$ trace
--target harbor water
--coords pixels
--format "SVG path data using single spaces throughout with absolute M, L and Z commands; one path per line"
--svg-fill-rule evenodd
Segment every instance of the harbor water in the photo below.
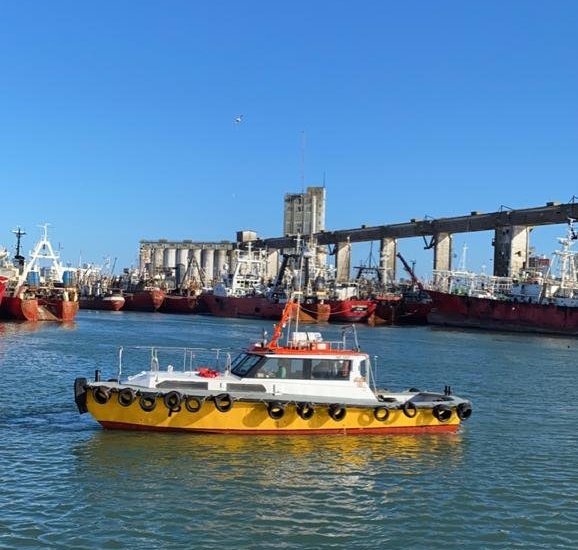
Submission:
M 226 436 L 104 431 L 89 415 L 78 415 L 72 394 L 76 376 L 92 377 L 98 368 L 105 379 L 117 376 L 117 346 L 144 345 L 229 347 L 238 350 L 272 325 L 257 321 L 121 312 L 81 311 L 71 326 L 49 323 L 0 325 L 0 483 L 0 548 L 148 549 L 233 548 L 245 549 L 438 548 L 578 548 L 578 472 L 578 372 L 576 339 L 434 329 L 430 327 L 357 327 L 361 348 L 377 357 L 375 372 L 379 387 L 443 391 L 445 385 L 473 402 L 474 412 L 458 434 L 402 436 Z M 327 331 L 336 339 L 340 328 L 329 324 Z

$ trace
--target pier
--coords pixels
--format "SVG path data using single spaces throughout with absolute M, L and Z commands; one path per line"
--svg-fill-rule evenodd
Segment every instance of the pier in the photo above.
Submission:
M 514 209 L 504 208 L 500 211 L 489 213 L 472 212 L 468 215 L 445 218 L 412 219 L 404 223 L 355 228 L 332 231 L 324 231 L 313 235 L 317 244 L 335 247 L 337 277 L 341 280 L 349 279 L 351 243 L 380 241 L 380 268 L 395 275 L 397 243 L 397 239 L 423 237 L 426 248 L 433 250 L 433 270 L 451 270 L 452 246 L 452 236 L 457 233 L 488 231 L 494 231 L 492 243 L 494 247 L 494 276 L 507 276 L 521 268 L 528 259 L 529 249 L 529 232 L 532 227 L 567 223 L 569 218 L 578 219 L 578 203 L 573 202 L 562 204 L 555 202 L 549 202 L 544 206 L 522 209 Z M 295 236 L 256 240 L 254 247 L 272 248 L 283 250 L 294 246 Z
M 433 270 L 451 270 L 453 235 L 459 233 L 493 231 L 491 244 L 494 248 L 494 276 L 509 276 L 523 267 L 528 260 L 531 228 L 538 226 L 564 224 L 571 218 L 578 219 L 578 202 L 563 203 L 549 202 L 544 206 L 522 209 L 512 209 L 504 207 L 499 211 L 488 213 L 473 211 L 468 215 L 442 218 L 411 219 L 407 222 L 318 232 L 310 236 L 318 245 L 331 247 L 334 252 L 337 281 L 349 280 L 351 263 L 351 244 L 356 243 L 378 241 L 380 245 L 380 269 L 391 274 L 395 279 L 397 244 L 398 239 L 423 237 L 425 248 L 433 250 Z M 232 251 L 238 246 L 247 247 L 249 242 L 253 248 L 268 250 L 268 276 L 275 277 L 280 253 L 295 248 L 297 236 L 291 235 L 261 239 L 252 231 L 238 231 L 236 242 L 225 241 L 215 242 L 174 241 L 162 240 L 140 242 L 140 255 L 141 269 L 152 273 L 161 269 L 173 269 L 182 274 L 186 272 L 199 280 L 212 279 L 221 272 L 225 264 L 232 265 Z

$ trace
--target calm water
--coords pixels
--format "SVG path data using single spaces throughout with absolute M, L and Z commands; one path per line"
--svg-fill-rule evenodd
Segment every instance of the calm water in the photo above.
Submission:
M 445 384 L 474 402 L 474 414 L 458 435 L 378 437 L 275 437 L 202 436 L 104 432 L 88 415 L 78 416 L 73 399 L 73 381 L 76 376 L 92 377 L 98 367 L 108 379 L 116 374 L 116 348 L 120 345 L 218 345 L 225 341 L 238 348 L 259 336 L 268 323 L 189 316 L 81 311 L 72 328 L 52 324 L 0 325 L 0 481 L 0 548 L 12 548 L 240 548 L 578 548 L 578 451 L 577 436 L 578 371 L 576 361 L 577 339 L 410 328 L 358 328 L 363 349 L 379 356 L 377 378 L 381 385 L 395 390 L 412 386 L 441 391 Z

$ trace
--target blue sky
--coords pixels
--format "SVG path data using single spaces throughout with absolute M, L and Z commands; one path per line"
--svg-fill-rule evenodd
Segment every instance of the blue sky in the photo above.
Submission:
M 0 182 L 2 193 L 0 244 L 13 247 L 12 229 L 19 225 L 27 230 L 25 249 L 31 248 L 40 232 L 39 224 L 49 222 L 53 244 L 61 243 L 63 259 L 76 264 L 79 258 L 101 264 L 104 256 L 116 257 L 118 267 L 136 264 L 139 239 L 234 240 L 237 229 L 253 229 L 263 238 L 282 235 L 283 194 L 325 182 L 327 189 L 327 230 L 402 222 L 411 218 L 440 217 L 541 205 L 553 200 L 567 203 L 578 190 L 578 32 L 578 3 L 567 1 L 420 1 L 316 2 L 152 1 L 0 1 Z M 492 262 L 491 234 L 455 236 L 454 249 L 459 256 L 464 241 L 468 246 L 468 267 L 476 270 Z M 398 243 L 403 254 L 417 262 L 418 273 L 427 274 L 433 257 L 418 238 Z M 563 228 L 535 229 L 532 240 L 538 252 L 550 255 Z M 368 246 L 355 250 L 357 259 L 366 259 Z M 242 125 L 232 122 L 243 113 Z

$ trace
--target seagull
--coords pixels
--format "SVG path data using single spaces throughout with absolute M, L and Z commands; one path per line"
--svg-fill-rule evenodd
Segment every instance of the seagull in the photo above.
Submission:
M 235 117 L 234 122 L 235 124 L 239 124 L 241 123 L 243 119 L 243 115 L 242 114 Z

